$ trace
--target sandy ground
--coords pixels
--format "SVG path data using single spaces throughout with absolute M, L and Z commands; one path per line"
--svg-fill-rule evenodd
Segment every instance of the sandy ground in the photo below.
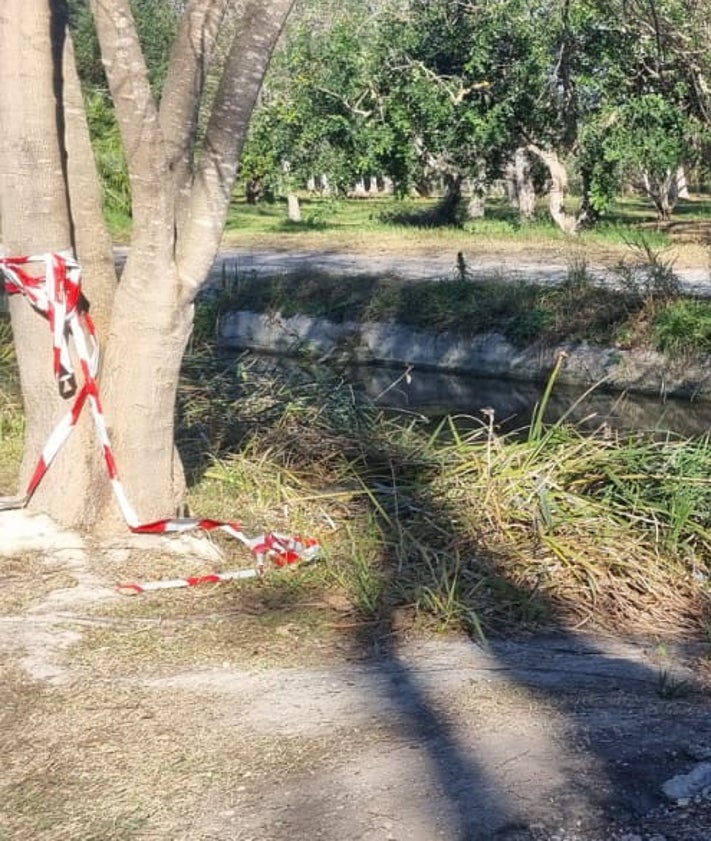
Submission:
M 458 276 L 458 251 L 441 249 L 437 253 L 399 254 L 380 251 L 373 253 L 366 250 L 349 250 L 297 249 L 286 251 L 269 248 L 243 248 L 222 249 L 213 271 L 215 282 L 219 282 L 223 275 L 223 265 L 228 267 L 227 276 L 248 276 L 252 274 L 268 274 L 277 276 L 312 269 L 326 273 L 346 277 L 368 274 L 398 277 L 406 280 L 437 279 Z M 560 283 L 567 277 L 576 259 L 574 254 L 512 251 L 500 253 L 488 251 L 462 251 L 463 264 L 469 277 L 500 277 L 505 280 L 544 283 Z M 672 265 L 686 293 L 703 296 L 711 295 L 711 279 L 707 253 L 694 252 L 684 255 Z M 624 257 L 602 262 L 585 261 L 587 273 L 602 284 L 617 285 L 620 281 L 612 267 Z
M 708 841 L 711 837 L 711 789 L 708 785 L 675 803 L 664 798 L 661 786 L 674 775 L 687 773 L 711 757 L 710 697 L 702 684 L 707 646 L 602 638 L 572 633 L 480 645 L 460 637 L 375 636 L 355 631 L 315 632 L 283 616 L 257 625 L 246 613 L 225 607 L 234 585 L 212 588 L 209 602 L 179 601 L 170 591 L 147 603 L 116 595 L 109 575 L 118 552 L 147 552 L 146 546 L 90 547 L 76 535 L 60 533 L 47 520 L 0 512 L 0 795 L 1 840 L 160 839 L 259 841 L 436 841 L 605 841 Z

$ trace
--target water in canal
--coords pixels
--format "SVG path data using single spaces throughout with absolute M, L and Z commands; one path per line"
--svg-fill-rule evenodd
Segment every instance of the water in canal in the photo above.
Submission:
M 437 418 L 452 414 L 483 418 L 482 410 L 493 408 L 497 424 L 505 431 L 524 428 L 530 424 L 531 416 L 543 393 L 544 384 L 489 378 L 446 374 L 428 371 L 408 371 L 402 367 L 361 367 L 350 370 L 349 375 L 378 405 L 395 410 L 420 414 L 430 418 Z M 567 413 L 569 420 L 591 430 L 604 425 L 617 429 L 678 433 L 684 436 L 704 435 L 711 427 L 711 403 L 633 394 L 610 393 L 600 388 L 583 397 L 585 389 L 566 386 L 556 386 L 549 402 L 545 420 L 551 424 Z

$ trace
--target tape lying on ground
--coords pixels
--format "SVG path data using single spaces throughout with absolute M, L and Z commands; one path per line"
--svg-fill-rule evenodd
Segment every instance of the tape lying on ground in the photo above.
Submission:
M 119 585 L 120 592 L 133 593 L 256 577 L 263 574 L 269 561 L 279 566 L 314 560 L 321 551 L 318 542 L 312 538 L 292 537 L 277 533 L 267 533 L 254 538 L 246 537 L 238 523 L 196 518 L 164 519 L 149 523 L 141 523 L 127 496 L 119 475 L 109 436 L 96 379 L 99 363 L 99 344 L 95 328 L 81 291 L 81 268 L 73 257 L 65 252 L 0 259 L 0 266 L 8 295 L 21 294 L 36 311 L 47 318 L 52 335 L 54 375 L 61 389 L 76 386 L 76 377 L 69 344 L 71 339 L 81 370 L 83 384 L 76 392 L 72 406 L 51 432 L 40 456 L 23 498 L 0 501 L 0 510 L 23 508 L 27 505 L 60 450 L 71 434 L 88 402 L 114 494 L 128 528 L 136 534 L 167 534 L 198 530 L 206 531 L 221 530 L 244 544 L 255 555 L 255 568 L 180 579 Z M 25 269 L 31 264 L 44 264 L 44 274 L 35 276 Z

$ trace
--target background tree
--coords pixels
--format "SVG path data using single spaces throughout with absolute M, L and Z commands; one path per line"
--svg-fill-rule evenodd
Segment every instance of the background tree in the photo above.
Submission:
M 111 244 L 100 210 L 101 200 L 68 26 L 68 9 L 64 0 L 6 0 L 0 13 L 0 124 L 0 207 L 6 251 L 17 254 L 74 249 L 85 270 L 85 292 L 105 338 L 102 380 L 104 403 L 125 485 L 142 521 L 159 518 L 174 511 L 185 486 L 173 442 L 173 417 L 181 358 L 192 328 L 194 299 L 212 265 L 221 237 L 247 126 L 271 55 L 293 0 L 230 2 L 226 0 L 190 0 L 182 8 L 159 102 L 154 93 L 129 0 L 91 0 L 90 6 L 128 165 L 134 223 L 130 252 L 120 284 L 116 283 Z M 31 503 L 64 523 L 88 527 L 118 517 L 100 456 L 89 429 L 79 429 Z M 20 476 L 24 484 L 54 422 L 68 409 L 51 378 L 46 327 L 22 300 L 11 301 L 11 315 L 27 418 L 26 449 Z M 214 48 L 226 25 L 233 26 L 202 142 L 198 144 L 198 121 L 211 62 L 220 56 Z
M 401 196 L 414 187 L 427 193 L 428 182 L 445 183 L 444 217 L 458 214 L 463 185 L 481 196 L 513 159 L 521 184 L 530 188 L 532 172 L 543 171 L 552 218 L 569 233 L 595 221 L 630 182 L 642 185 L 662 216 L 668 214 L 672 166 L 694 161 L 703 145 L 703 124 L 708 124 L 709 52 L 705 34 L 709 0 L 606 0 L 600 3 L 588 0 L 449 2 L 445 0 L 405 0 L 358 7 L 359 15 L 333 15 L 332 4 L 310 3 L 308 10 L 321 9 L 320 17 L 307 17 L 280 60 L 250 145 L 250 158 L 275 173 L 284 157 L 293 158 L 292 177 L 303 181 L 308 169 L 329 171 L 343 185 L 369 167 L 391 175 Z M 565 203 L 570 180 L 576 181 L 581 203 Z
M 698 163 L 709 123 L 708 83 L 710 55 L 702 37 L 710 9 L 707 1 L 667 0 L 653 3 L 621 2 L 611 0 L 601 6 L 601 16 L 587 48 L 589 57 L 587 72 L 577 83 L 589 101 L 589 110 L 580 141 L 579 160 L 593 212 L 605 211 L 627 183 L 632 183 L 651 200 L 660 219 L 668 218 L 678 195 L 677 174 L 680 167 Z
M 384 140 L 380 126 L 374 118 L 375 101 L 372 85 L 373 46 L 379 18 L 366 2 L 337 7 L 323 2 L 305 5 L 296 12 L 285 34 L 283 48 L 275 57 L 260 105 L 252 125 L 243 161 L 244 177 L 259 179 L 269 191 L 276 195 L 288 193 L 314 176 L 326 176 L 330 189 L 343 195 L 360 178 L 376 171 Z

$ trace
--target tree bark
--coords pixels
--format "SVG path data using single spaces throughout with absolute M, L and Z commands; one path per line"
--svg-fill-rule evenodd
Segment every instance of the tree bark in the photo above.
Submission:
M 531 163 L 525 148 L 520 147 L 515 151 L 512 159 L 506 168 L 507 191 L 510 202 L 518 211 L 522 220 L 529 221 L 534 218 L 536 203 L 536 193 L 531 172 Z
M 91 310 L 100 324 L 107 324 L 114 275 L 109 239 L 102 236 L 100 212 L 92 219 L 101 203 L 97 177 L 87 162 L 88 138 L 72 56 L 64 3 L 41 0 L 6 0 L 0 13 L 0 144 L 0 212 L 2 216 L 4 248 L 9 256 L 84 249 L 89 267 L 87 286 L 95 300 Z M 19 296 L 12 297 L 10 308 L 26 417 L 26 437 L 18 491 L 22 496 L 51 430 L 71 406 L 71 395 L 61 396 L 54 376 L 49 325 Z M 91 522 L 97 512 L 93 504 L 103 480 L 97 470 L 100 457 L 88 416 L 81 422 L 33 497 L 32 506 L 45 511 L 57 520 L 83 526 Z M 31 269 L 38 274 L 44 270 L 39 263 Z M 83 201 L 74 196 L 73 190 L 81 190 Z
M 128 0 L 90 0 L 128 163 L 134 220 L 130 252 L 120 284 L 116 286 L 108 236 L 101 222 L 100 198 L 66 26 L 65 0 L 5 0 L 0 13 L 0 202 L 6 247 L 11 254 L 65 250 L 75 245 L 85 269 L 85 291 L 101 325 L 105 355 L 100 387 L 118 467 L 129 499 L 143 523 L 173 514 L 184 490 L 182 469 L 174 447 L 174 410 L 181 362 L 193 323 L 193 301 L 216 256 L 234 184 L 238 158 L 268 62 L 294 0 L 245 1 L 237 33 L 228 55 L 203 146 L 198 148 L 196 127 L 207 68 L 219 25 L 231 0 L 189 0 L 182 19 L 160 108 L 154 101 Z M 112 495 L 88 415 L 44 480 L 32 503 L 64 524 L 83 527 L 126 528 Z M 48 326 L 22 300 L 12 300 L 12 315 L 28 421 L 23 479 L 35 462 L 56 419 L 67 411 L 53 380 Z
M 567 234 L 574 234 L 578 232 L 580 225 L 580 220 L 574 215 L 567 212 L 565 205 L 568 187 L 567 170 L 555 151 L 543 149 L 530 142 L 526 148 L 540 159 L 547 167 L 551 181 L 548 193 L 549 203 L 549 210 L 552 218 L 561 230 Z
M 102 53 L 108 62 L 107 73 L 128 158 L 134 210 L 134 231 L 130 252 L 116 296 L 107 347 L 104 382 L 105 402 L 119 468 L 141 520 L 148 521 L 172 514 L 181 502 L 185 488 L 182 468 L 174 448 L 174 409 L 181 362 L 193 325 L 193 299 L 216 257 L 236 176 L 237 161 L 266 67 L 292 2 L 248 3 L 228 57 L 199 161 L 195 144 L 195 115 L 203 88 L 199 81 L 200 71 L 214 43 L 214 27 L 225 6 L 218 1 L 209 5 L 213 15 L 199 21 L 201 2 L 192 2 L 186 11 L 188 23 L 181 29 L 183 50 L 173 52 L 166 93 L 159 112 L 151 97 L 147 71 L 137 48 L 136 30 L 128 31 L 130 15 L 128 0 L 116 0 L 111 5 L 93 2 Z M 191 68 L 192 86 L 181 100 L 180 79 L 184 78 L 183 61 Z M 195 26 L 208 27 L 207 38 L 196 41 Z M 182 123 L 175 124 L 175 110 L 183 114 Z

